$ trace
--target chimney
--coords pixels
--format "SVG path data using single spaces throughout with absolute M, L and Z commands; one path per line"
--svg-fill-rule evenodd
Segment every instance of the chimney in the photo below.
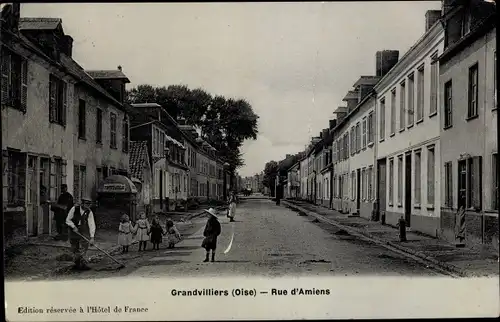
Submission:
M 329 120 L 329 129 L 331 129 L 335 128 L 337 120 L 335 119 L 333 120 Z
M 61 40 L 61 46 L 60 44 L 61 52 L 63 53 L 69 57 L 73 57 L 72 56 L 73 38 L 72 37 L 68 35 L 64 35 Z
M 441 3 L 442 3 L 441 8 L 441 13 L 443 16 L 456 6 L 455 1 L 456 0 L 442 0 Z
M 120 65 L 118 65 L 117 68 L 121 73 L 122 70 L 122 66 Z
M 377 51 L 376 54 L 376 76 L 382 77 L 386 75 L 398 61 L 399 57 L 399 51 L 395 50 L 385 50 L 381 51 Z
M 428 10 L 425 15 L 425 32 L 427 32 L 441 17 L 441 10 Z

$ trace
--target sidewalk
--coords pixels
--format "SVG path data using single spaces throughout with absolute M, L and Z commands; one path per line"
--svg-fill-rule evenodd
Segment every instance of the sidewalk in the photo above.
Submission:
M 399 242 L 399 230 L 361 217 L 350 217 L 346 214 L 342 214 L 336 211 L 304 202 L 287 200 L 282 202 L 282 204 L 298 211 L 301 211 L 322 221 L 334 225 L 351 233 L 358 234 L 370 239 L 374 242 L 388 248 L 394 248 L 411 256 L 414 256 L 443 270 L 464 277 L 484 276 L 499 275 L 499 268 L 498 253 L 493 248 L 484 246 L 475 248 L 456 248 L 453 244 L 415 232 L 407 231 L 407 242 Z
M 64 271 L 72 266 L 72 255 L 69 241 L 64 241 L 54 240 L 52 236 L 42 235 L 41 236 L 24 239 L 20 243 L 13 245 L 6 249 L 4 257 L 5 259 L 5 276 L 9 279 L 17 279 L 30 280 Z M 121 252 L 121 247 L 117 244 L 118 234 L 118 230 L 100 230 L 99 227 L 96 231 L 95 242 L 97 246 L 112 255 Z M 159 216 L 161 224 L 164 228 L 167 219 L 173 220 L 182 236 L 192 225 L 191 220 L 202 215 L 202 210 L 180 213 L 169 213 Z M 92 245 L 87 252 L 88 261 L 92 263 L 96 263 L 106 256 Z M 138 243 L 134 240 L 133 244 Z

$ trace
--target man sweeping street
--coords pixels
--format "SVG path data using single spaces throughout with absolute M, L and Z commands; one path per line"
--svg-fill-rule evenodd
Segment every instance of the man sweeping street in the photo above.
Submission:
M 94 216 L 90 208 L 91 199 L 86 198 L 82 198 L 81 203 L 76 203 L 76 205 L 71 208 L 66 219 L 66 223 L 71 229 L 69 237 L 73 254 L 74 254 L 74 262 L 75 264 L 74 269 L 79 270 L 88 270 L 91 268 L 87 266 L 85 256 L 90 244 L 94 244 L 94 237 L 96 228 L 95 225 Z

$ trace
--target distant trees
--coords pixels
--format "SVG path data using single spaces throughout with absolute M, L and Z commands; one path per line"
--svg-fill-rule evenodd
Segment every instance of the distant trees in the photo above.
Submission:
M 240 149 L 244 141 L 248 139 L 256 140 L 258 132 L 258 118 L 249 102 L 241 98 L 229 98 L 219 95 L 212 95 L 200 88 L 190 89 L 185 85 L 175 85 L 156 87 L 147 84 L 141 84 L 127 92 L 127 103 L 156 103 L 164 107 L 174 119 L 184 118 L 187 124 L 194 126 L 201 131 L 202 138 L 217 149 L 220 157 L 229 164 L 229 170 L 234 176 L 235 170 L 244 165 L 244 163 Z
M 271 192 L 271 196 L 274 196 L 275 190 L 275 184 L 276 176 L 278 173 L 279 166 L 277 162 L 275 161 L 270 161 L 265 164 L 263 180 L 263 184 L 264 186 L 269 188 Z

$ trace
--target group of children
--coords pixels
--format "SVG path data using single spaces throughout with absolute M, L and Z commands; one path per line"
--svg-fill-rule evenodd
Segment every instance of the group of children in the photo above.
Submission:
M 128 252 L 129 247 L 132 243 L 132 236 L 135 235 L 135 239 L 139 242 L 139 251 L 146 250 L 147 242 L 150 241 L 153 245 L 153 250 L 159 250 L 159 244 L 162 243 L 163 236 L 167 237 L 168 248 L 172 248 L 181 240 L 181 236 L 177 228 L 171 220 L 167 220 L 166 225 L 166 229 L 164 230 L 161 225 L 158 216 L 154 216 L 151 225 L 147 219 L 145 212 L 141 212 L 135 226 L 130 220 L 129 216 L 125 214 L 121 217 L 119 228 L 118 243 L 122 248 L 123 253 Z

